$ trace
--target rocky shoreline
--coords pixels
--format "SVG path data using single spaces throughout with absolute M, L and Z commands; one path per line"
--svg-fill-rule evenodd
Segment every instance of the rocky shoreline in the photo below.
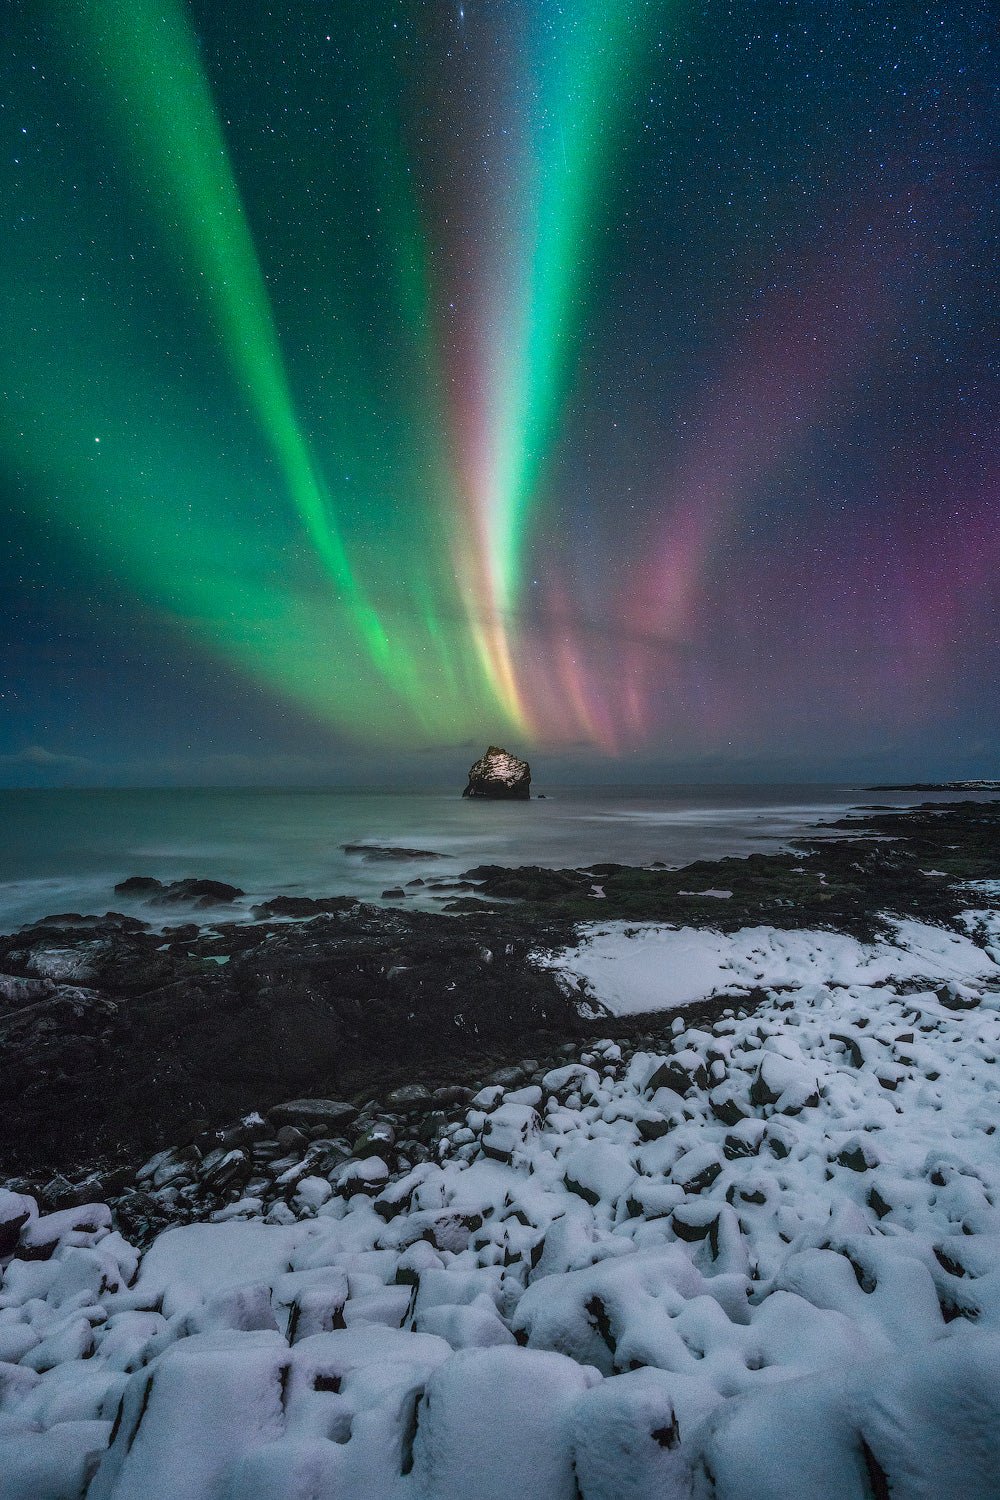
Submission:
M 678 869 L 598 865 L 585 870 L 479 867 L 442 886 L 446 913 L 377 908 L 347 897 L 278 899 L 255 907 L 255 922 L 227 920 L 203 881 L 177 883 L 198 918 L 160 929 L 122 914 L 56 916 L 0 939 L 0 1032 L 5 1050 L 4 1176 L 52 1209 L 99 1197 L 120 1203 L 123 1220 L 141 1238 L 173 1212 L 184 1218 L 233 1200 L 281 1145 L 263 1121 L 291 1098 L 336 1099 L 353 1112 L 351 1131 L 312 1133 L 331 1157 L 356 1153 L 367 1129 L 388 1117 L 406 1161 L 431 1151 L 472 1093 L 517 1067 L 527 1084 L 608 1028 L 600 1003 L 576 993 L 536 957 L 571 945 L 580 921 L 623 919 L 732 932 L 747 926 L 830 929 L 870 940 L 888 915 L 952 925 L 970 901 L 965 882 L 1000 875 L 1000 802 L 966 802 L 904 810 L 868 809 L 787 852 L 697 863 Z M 135 1172 L 153 1153 L 173 1147 L 188 1152 L 190 1200 L 155 1204 Z M 672 1016 L 616 1020 L 617 1044 L 643 1047 L 669 1033 Z M 416 1087 L 421 1108 L 394 1118 L 393 1092 Z M 996 908 L 1000 897 L 983 892 L 975 904 Z
M 869 791 L 963 792 L 1000 792 L 1000 781 L 992 779 L 972 779 L 958 781 L 879 784 L 868 787 Z
M 389 1500 L 520 1494 L 526 1500 L 793 1500 L 800 1495 L 997 1495 L 1000 1370 L 1000 1177 L 995 1148 L 1000 1015 L 1000 804 L 967 803 L 900 814 L 875 810 L 793 853 L 670 870 L 468 871 L 455 914 L 380 910 L 336 897 L 280 920 L 194 922 L 163 930 L 126 917 L 52 919 L 1 941 L 0 974 L 14 1072 L 5 1077 L 17 1148 L 31 1167 L 0 1189 L 0 1489 L 13 1500 L 312 1500 L 349 1494 Z M 692 976 L 683 1006 L 658 1010 L 686 964 Z M 588 981 L 609 964 L 625 981 L 616 985 Z M 43 1140 L 56 1175 L 39 1174 Z
M 317 1178 L 356 1192 L 382 1194 L 420 1165 L 447 1160 L 456 1147 L 466 1144 L 468 1111 L 520 1090 L 538 1088 L 549 1074 L 568 1065 L 590 1066 L 592 1046 L 601 1054 L 613 1047 L 616 1061 L 626 1063 L 639 1051 L 669 1044 L 670 1020 L 658 1017 L 641 1023 L 616 1022 L 614 1038 L 603 1035 L 597 1020 L 580 1026 L 575 1039 L 559 1042 L 550 1036 L 538 1055 L 497 1062 L 502 1053 L 456 1056 L 447 1067 L 427 1068 L 428 1083 L 387 1079 L 377 1094 L 368 1088 L 348 1099 L 311 1096 L 287 1101 L 191 1135 L 190 1127 L 174 1134 L 174 1142 L 140 1164 L 105 1164 L 82 1171 L 15 1175 L 3 1184 L 8 1191 L 34 1199 L 41 1212 L 55 1214 L 97 1201 L 110 1205 L 116 1227 L 135 1245 L 145 1248 L 164 1228 L 195 1222 L 259 1216 L 271 1223 L 294 1222 L 310 1205 Z M 710 1023 L 719 1017 L 746 1016 L 760 997 L 752 993 L 737 1010 L 722 1000 L 684 1009 L 686 1020 Z M 44 1258 L 43 1245 L 32 1243 L 31 1252 Z M 445 1076 L 463 1079 L 461 1083 L 438 1081 Z M 413 1078 L 411 1069 L 397 1078 Z

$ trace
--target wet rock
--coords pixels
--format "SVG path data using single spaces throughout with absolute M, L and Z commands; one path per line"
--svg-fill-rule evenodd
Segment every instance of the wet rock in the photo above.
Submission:
M 504 901 L 515 900 L 544 903 L 577 896 L 589 889 L 590 880 L 574 871 L 563 871 L 534 866 L 508 867 L 483 864 L 464 872 L 463 881 L 452 883 L 451 889 L 476 889 L 481 896 Z
M 480 759 L 470 768 L 467 785 L 463 793 L 463 797 L 510 800 L 527 800 L 530 796 L 530 768 L 527 762 L 520 760 L 505 749 L 491 745 Z
M 395 846 L 386 846 L 357 843 L 349 843 L 341 846 L 345 853 L 361 856 L 364 860 L 372 862 L 384 861 L 436 859 L 445 857 L 434 851 Z
M 361 1158 L 384 1155 L 391 1151 L 396 1141 L 396 1131 L 389 1121 L 380 1120 L 372 1124 L 354 1143 L 353 1152 L 356 1157 Z
M 447 1085 L 435 1089 L 432 1096 L 434 1104 L 439 1108 L 447 1108 L 453 1106 L 467 1106 L 473 1098 L 473 1089 L 460 1085 Z M 393 1102 L 391 1094 L 388 1102 Z
M 48 996 L 53 988 L 51 982 L 42 978 L 38 978 L 0 974 L 0 1001 L 9 1005 L 18 1007 L 31 1004 Z
M 21 1229 L 17 1252 L 18 1258 L 25 1260 L 48 1260 L 59 1244 L 71 1235 L 75 1236 L 73 1243 L 83 1243 L 87 1236 L 105 1232 L 111 1225 L 111 1212 L 107 1205 L 91 1203 L 82 1205 L 74 1205 L 37 1217 L 31 1216 Z
M 142 897 L 158 903 L 194 905 L 198 908 L 230 903 L 246 894 L 242 889 L 228 883 L 209 879 L 189 878 L 167 883 L 151 877 L 132 876 L 114 886 L 115 893 L 137 898 Z
M 73 1183 L 63 1174 L 56 1174 L 41 1185 L 38 1194 L 39 1202 L 48 1209 L 54 1211 L 60 1211 L 73 1205 L 77 1200 Z
M 323 898 L 315 898 L 296 896 L 284 896 L 271 899 L 252 908 L 253 914 L 257 919 L 280 918 L 307 919 L 317 915 L 336 913 L 350 910 L 359 904 L 356 898 L 347 896 L 334 896 Z
M 229 1149 L 248 1146 L 268 1136 L 268 1125 L 260 1114 L 251 1113 L 239 1120 L 214 1130 L 206 1129 L 198 1131 L 194 1144 L 204 1154 L 219 1147 Z
M 254 1144 L 251 1151 L 252 1160 L 257 1164 L 266 1166 L 277 1161 L 286 1153 L 277 1139 L 265 1139 Z
M 114 886 L 115 893 L 132 897 L 160 895 L 166 888 L 164 883 L 157 879 L 151 877 L 133 876 L 118 883 Z
M 109 1202 L 132 1186 L 134 1173 L 127 1165 L 90 1174 L 76 1185 L 78 1202 Z
M 516 1087 L 521 1081 L 523 1076 L 520 1066 L 512 1066 L 496 1070 L 491 1076 L 491 1082 L 495 1085 L 504 1088 Z
M 777 1160 L 784 1160 L 790 1155 L 795 1139 L 786 1131 L 769 1123 L 764 1135 L 763 1139 L 771 1153 Z
M 187 945 L 197 940 L 200 936 L 200 929 L 196 923 L 190 922 L 164 929 L 163 937 L 176 945 Z
M 402 1086 L 393 1090 L 387 1095 L 386 1102 L 390 1109 L 408 1112 L 421 1110 L 430 1106 L 432 1099 L 431 1091 L 424 1085 L 417 1083 Z M 437 1099 L 437 1092 L 433 1097 Z
M 192 1152 L 187 1148 L 172 1147 L 157 1153 L 141 1166 L 136 1173 L 136 1181 L 141 1184 L 154 1184 L 162 1186 L 169 1182 L 171 1172 L 175 1166 L 185 1167 L 192 1162 L 200 1160 L 200 1152 Z M 157 1174 L 166 1174 L 160 1183 L 156 1183 Z
M 204 1159 L 200 1171 L 201 1182 L 210 1190 L 219 1193 L 227 1191 L 249 1180 L 252 1169 L 249 1157 L 245 1151 L 238 1149 L 227 1151 L 221 1148 Z
M 299 1099 L 280 1104 L 267 1111 L 267 1117 L 273 1126 L 292 1125 L 304 1130 L 318 1124 L 327 1130 L 352 1123 L 358 1116 L 358 1109 L 349 1103 L 327 1099 Z
M 290 1154 L 308 1149 L 310 1137 L 296 1125 L 285 1125 L 278 1129 L 276 1139 L 283 1154 Z
M 202 1158 L 199 1150 L 193 1146 L 164 1153 L 165 1158 L 153 1172 L 151 1180 L 153 1189 L 157 1190 L 191 1180 Z
M 224 882 L 207 879 L 188 878 L 170 883 L 157 899 L 170 904 L 190 904 L 200 907 L 207 907 L 218 904 L 229 904 L 246 894 L 241 888 Z

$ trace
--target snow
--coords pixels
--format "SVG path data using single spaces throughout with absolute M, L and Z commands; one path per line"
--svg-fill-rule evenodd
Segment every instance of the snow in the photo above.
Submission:
M 514 1348 L 464 1349 L 440 1365 L 428 1383 L 413 1448 L 415 1489 L 419 1493 L 461 1500 L 577 1500 L 572 1464 L 571 1419 L 575 1402 L 600 1376 L 559 1353 Z
M 185 1226 L 163 1232 L 145 1254 L 134 1297 L 138 1305 L 159 1306 L 168 1317 L 231 1287 L 272 1280 L 287 1267 L 293 1250 L 310 1234 L 309 1222 L 298 1222 L 286 1227 L 234 1223 Z
M 910 919 L 886 920 L 894 939 L 865 944 L 845 934 L 821 931 L 785 931 L 764 927 L 745 928 L 728 936 L 712 930 L 614 922 L 582 926 L 578 946 L 552 955 L 539 955 L 537 962 L 556 969 L 574 987 L 581 982 L 616 1016 L 688 1006 L 715 994 L 738 996 L 758 987 L 817 984 L 881 983 L 929 977 L 964 982 L 998 976 L 996 962 L 966 936 Z
M 835 1493 L 838 1500 L 871 1500 L 874 1476 L 881 1474 L 884 1493 L 916 1500 L 944 1500 L 957 1495 L 991 1497 L 1000 1492 L 1000 1430 L 996 1418 L 996 1394 L 1000 1386 L 1000 1341 L 993 1336 L 958 1334 L 912 1356 L 866 1363 L 837 1377 L 807 1378 L 790 1386 L 774 1387 L 720 1407 L 708 1424 L 694 1494 L 707 1497 L 722 1493 L 734 1500 L 790 1500 Z
M 887 940 L 866 945 L 836 934 L 746 929 L 731 935 L 659 928 L 588 927 L 558 965 L 604 1000 L 646 1010 L 727 990 L 755 1002 L 690 1026 L 680 1016 L 654 1050 L 631 1053 L 608 1038 L 518 1087 L 485 1087 L 442 1140 L 438 1159 L 410 1169 L 373 1156 L 330 1172 L 291 1174 L 282 1213 L 262 1222 L 250 1198 L 230 1207 L 248 1217 L 166 1230 L 140 1260 L 98 1204 L 41 1216 L 29 1198 L 0 1195 L 3 1279 L 0 1289 L 0 1500 L 510 1500 L 751 1500 L 1000 1497 L 1000 979 L 997 914 L 968 911 L 962 932 L 896 921 Z

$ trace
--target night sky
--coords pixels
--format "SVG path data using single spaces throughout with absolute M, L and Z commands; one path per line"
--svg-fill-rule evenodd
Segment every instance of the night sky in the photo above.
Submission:
M 496 740 L 567 774 L 767 779 L 1000 774 L 1000 403 L 996 378 L 999 52 L 992 4 L 843 4 L 819 0 L 397 0 L 19 0 L 5 22 L 0 105 L 0 537 L 0 784 L 406 779 Z

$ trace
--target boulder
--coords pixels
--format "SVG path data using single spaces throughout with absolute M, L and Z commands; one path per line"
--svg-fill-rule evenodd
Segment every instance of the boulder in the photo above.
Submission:
M 432 1100 L 431 1091 L 422 1083 L 411 1083 L 399 1087 L 391 1091 L 387 1097 L 387 1104 L 391 1109 L 405 1112 L 422 1111 L 430 1107 Z M 464 1090 L 458 1090 L 460 1096 L 439 1102 L 461 1103 L 465 1101 L 466 1094 Z M 437 1090 L 433 1097 L 436 1101 L 442 1092 L 449 1092 L 445 1090 Z
M 165 902 L 176 904 L 189 904 L 199 907 L 231 903 L 246 894 L 242 889 L 229 883 L 208 879 L 187 878 L 170 883 L 159 898 Z
M 490 745 L 484 755 L 470 768 L 467 785 L 462 796 L 495 799 L 528 800 L 530 796 L 530 768 L 527 762 L 520 760 L 503 748 Z
M 161 894 L 165 889 L 164 884 L 159 880 L 152 877 L 132 876 L 114 885 L 115 894 L 122 894 L 132 896 L 151 896 Z
M 298 896 L 280 896 L 253 907 L 253 916 L 261 920 L 270 917 L 307 918 L 322 914 L 337 913 L 351 909 L 358 904 L 356 898 L 347 896 L 337 896 L 321 898 L 314 898 Z
M 276 1105 L 266 1113 L 273 1126 L 293 1125 L 301 1129 L 319 1125 L 325 1128 L 334 1128 L 348 1125 L 357 1117 L 358 1109 L 347 1102 L 324 1099 L 299 1099 Z
M 32 1217 L 38 1217 L 34 1201 L 30 1197 L 0 1188 L 0 1257 L 10 1256 L 17 1245 L 22 1229 Z
M 132 876 L 114 886 L 115 893 L 136 898 L 145 896 L 149 901 L 176 904 L 188 904 L 201 908 L 218 904 L 229 904 L 245 894 L 242 889 L 228 883 L 209 879 L 187 878 L 165 884 L 154 877 Z
M 361 843 L 347 843 L 340 846 L 346 854 L 360 855 L 366 862 L 437 859 L 445 857 L 434 851 L 398 846 L 386 846 Z

